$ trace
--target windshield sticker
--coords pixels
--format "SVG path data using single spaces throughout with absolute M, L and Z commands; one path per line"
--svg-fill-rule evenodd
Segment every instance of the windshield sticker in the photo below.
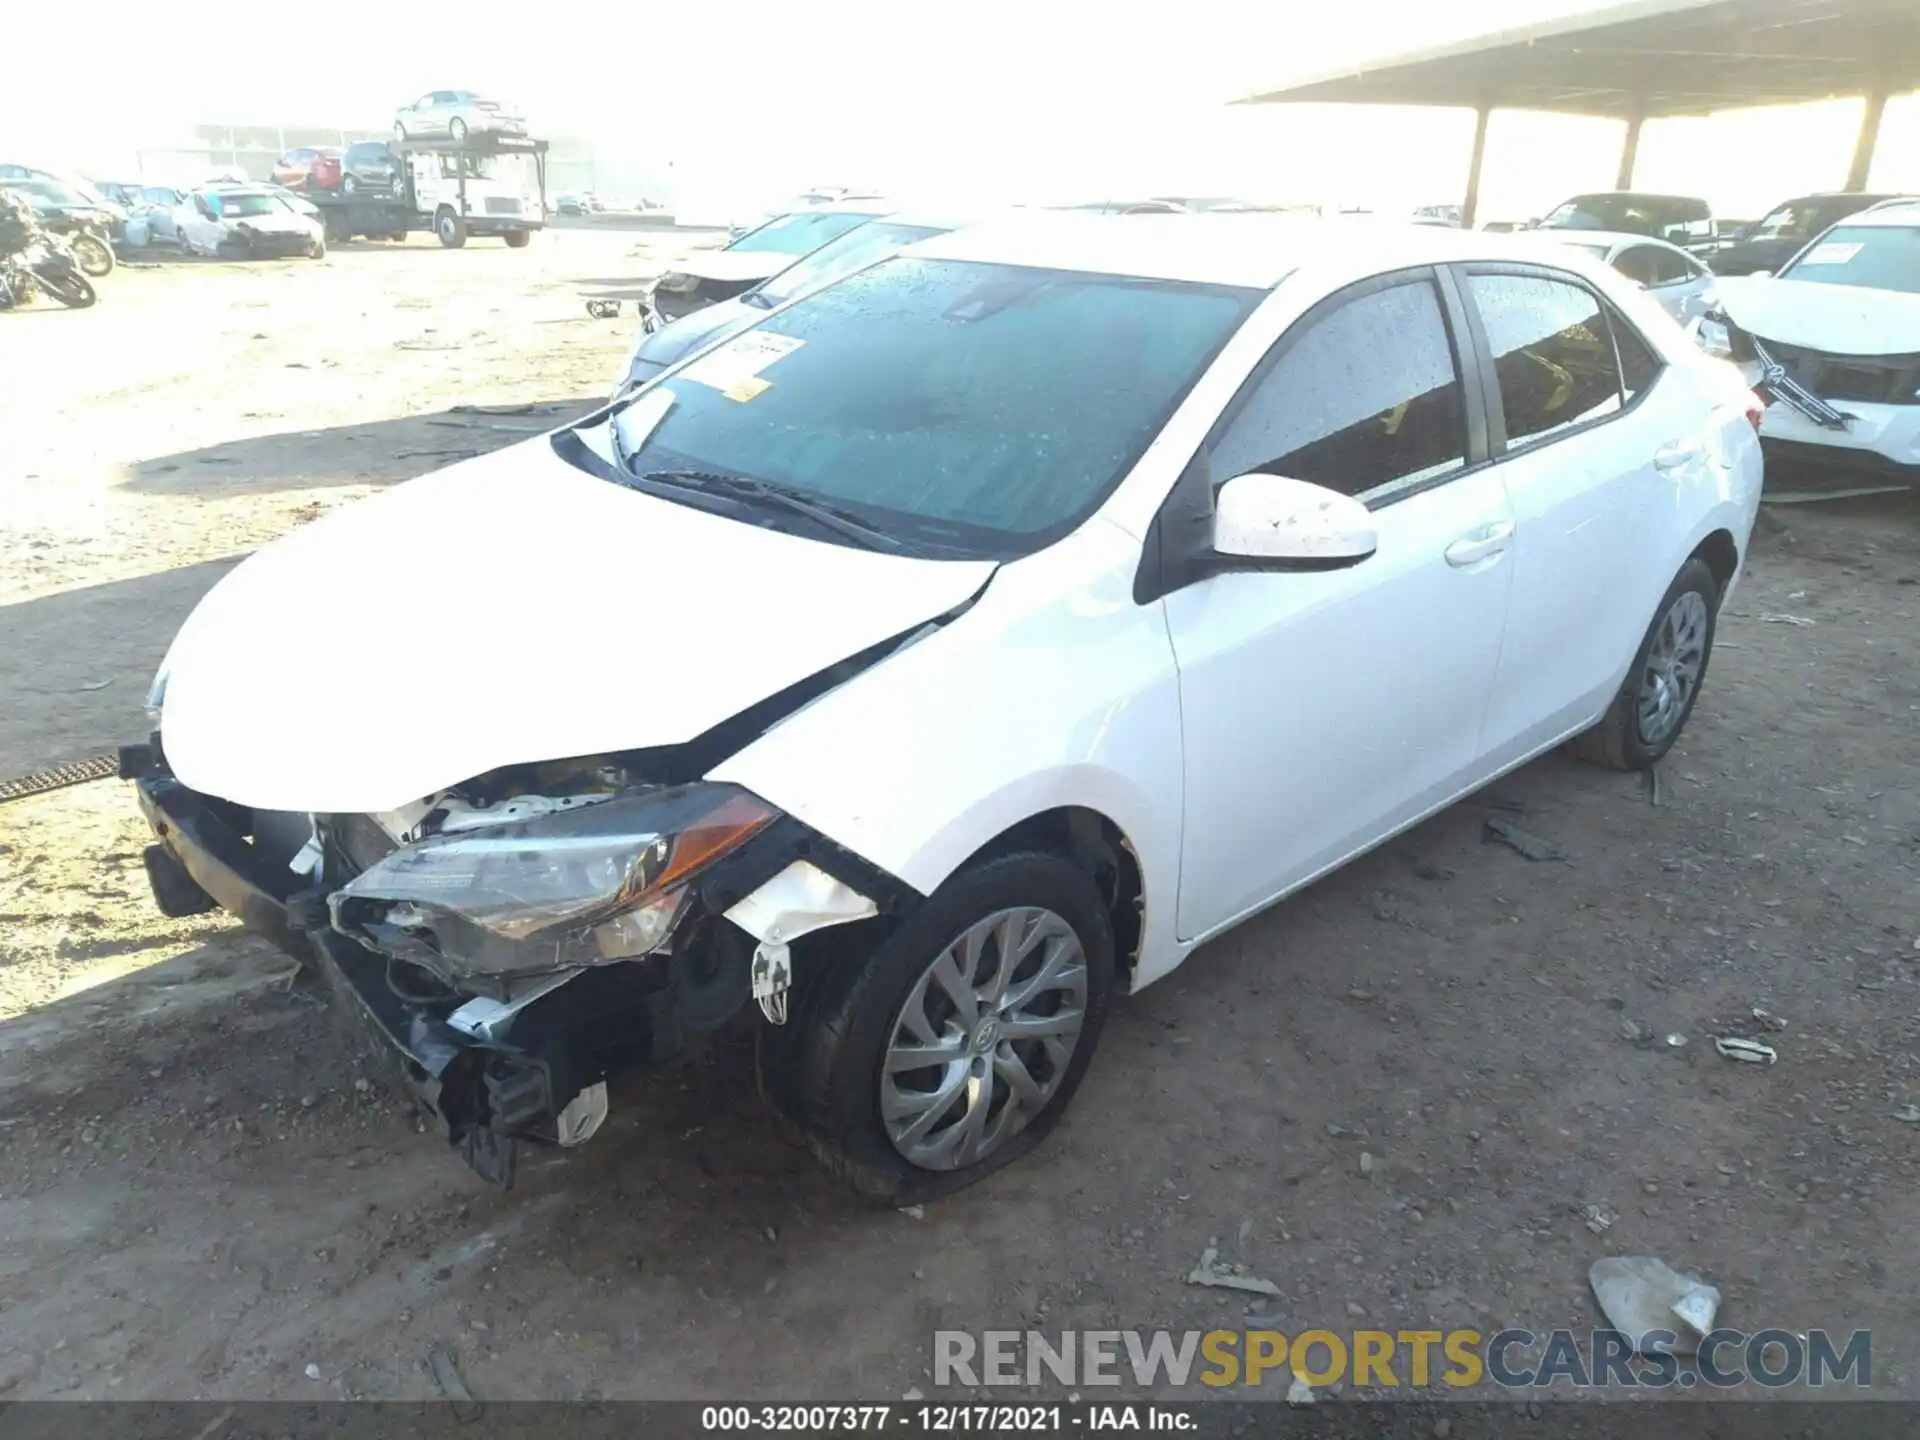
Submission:
M 1806 265 L 1844 265 L 1853 259 L 1863 247 L 1862 243 L 1827 242 L 1816 246 L 1810 250 L 1802 263 Z
M 757 376 L 751 376 L 742 379 L 722 392 L 726 399 L 741 403 L 749 401 L 771 388 L 771 382 Z
M 755 330 L 746 332 L 692 363 L 680 372 L 680 376 L 725 392 L 747 380 L 756 378 L 770 365 L 803 346 L 804 340 L 771 332 Z

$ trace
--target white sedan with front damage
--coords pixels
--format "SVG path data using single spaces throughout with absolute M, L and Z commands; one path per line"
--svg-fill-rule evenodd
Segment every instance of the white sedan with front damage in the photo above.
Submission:
M 1578 255 L 1445 228 L 1167 216 L 1125 225 L 1053 215 L 954 233 L 912 247 L 793 302 L 573 426 L 404 485 L 302 528 L 239 565 L 192 612 L 154 682 L 152 740 L 122 753 L 158 839 L 145 856 L 157 901 L 169 915 L 225 906 L 320 968 L 473 1165 L 505 1182 L 523 1142 L 580 1144 L 607 1115 L 609 1078 L 680 1057 L 694 1038 L 732 1025 L 756 1031 L 763 1087 L 836 1171 L 866 1193 L 906 1202 L 966 1185 L 1040 1142 L 1081 1084 L 1116 992 L 1144 988 L 1225 929 L 1562 741 L 1613 767 L 1648 767 L 1673 745 L 1701 693 L 1719 609 L 1738 577 L 1761 487 L 1756 398 L 1619 275 Z M 493 556 L 484 574 L 436 575 L 434 556 Z
M 1779 457 L 1920 484 L 1920 199 L 1883 204 L 1846 218 L 1820 235 L 1774 274 L 1722 278 L 1716 305 L 1694 328 L 1708 353 L 1734 361 L 1768 403 L 1761 431 L 1766 446 Z

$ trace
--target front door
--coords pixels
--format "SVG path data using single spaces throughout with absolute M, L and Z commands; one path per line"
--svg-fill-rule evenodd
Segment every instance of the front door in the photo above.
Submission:
M 1436 807 L 1469 783 L 1481 755 L 1481 726 L 1499 658 L 1511 579 L 1512 514 L 1500 479 L 1468 443 L 1468 400 L 1445 307 L 1433 277 L 1423 273 L 1360 286 L 1309 313 L 1280 340 L 1211 439 L 1209 460 L 1215 483 L 1254 470 L 1325 484 L 1364 499 L 1375 512 L 1379 550 L 1357 566 L 1323 573 L 1224 573 L 1174 591 L 1165 601 L 1181 686 L 1185 808 L 1177 929 L 1184 940 L 1213 932 Z

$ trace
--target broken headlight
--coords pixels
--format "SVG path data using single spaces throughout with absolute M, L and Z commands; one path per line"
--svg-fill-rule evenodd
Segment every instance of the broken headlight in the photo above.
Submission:
M 579 808 L 432 838 L 396 850 L 358 875 L 329 899 L 333 927 L 384 953 L 419 963 L 444 977 L 490 981 L 644 957 L 666 944 L 684 908 L 689 879 L 773 822 L 779 812 L 732 785 L 694 784 L 624 795 Z

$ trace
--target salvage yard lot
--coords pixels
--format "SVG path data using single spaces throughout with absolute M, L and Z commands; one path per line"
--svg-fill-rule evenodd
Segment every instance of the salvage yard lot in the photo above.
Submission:
M 1164 983 L 1119 1004 L 1074 1112 L 1035 1156 L 917 1217 L 853 1202 L 762 1109 L 733 1050 L 667 1081 L 619 1090 L 605 1131 L 577 1154 L 541 1154 L 512 1193 L 493 1192 L 415 1124 L 284 958 L 219 917 L 161 920 L 139 866 L 145 836 L 127 787 L 105 781 L 0 806 L 0 1397 L 423 1397 L 437 1394 L 426 1357 L 448 1349 L 480 1398 L 891 1397 L 927 1388 L 934 1329 L 1239 1328 L 1249 1297 L 1184 1282 L 1204 1246 L 1280 1289 L 1256 1308 L 1282 1331 L 1595 1326 L 1586 1269 L 1601 1254 L 1654 1254 L 1719 1286 L 1728 1326 L 1873 1331 L 1875 1391 L 1920 1397 L 1920 1123 L 1920 898 L 1920 508 L 1903 499 L 1767 512 L 1695 717 L 1650 797 L 1638 779 L 1547 757 L 1215 943 Z M 95 310 L 0 316 L 6 492 L 0 523 L 0 780 L 139 738 L 143 690 L 180 618 L 235 557 L 340 503 L 552 424 L 605 393 L 633 325 L 587 318 L 588 295 L 627 295 L 689 237 L 564 231 L 526 249 L 352 246 L 319 263 L 163 264 L 109 276 Z M 479 703 L 513 673 L 452 677 L 372 636 L 333 633 L 320 594 L 304 634 L 316 684 L 351 684 L 402 727 L 420 710 Z M 409 573 L 354 578 L 459 621 L 459 594 L 513 567 L 513 555 L 421 554 Z M 1713 1037 L 1755 1031 L 1754 1006 L 1784 1021 L 1771 1068 L 1720 1060 Z M 1565 858 L 1534 863 L 1483 838 L 1490 817 L 1552 844 Z

